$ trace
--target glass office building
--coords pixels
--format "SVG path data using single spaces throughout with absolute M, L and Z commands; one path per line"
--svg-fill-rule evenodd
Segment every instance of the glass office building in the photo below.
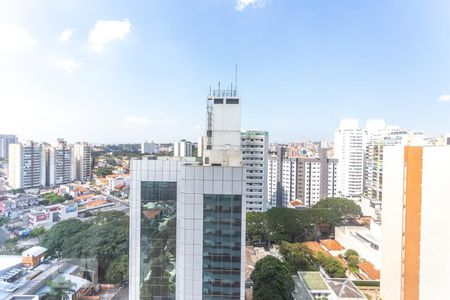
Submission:
M 230 299 L 240 299 L 241 269 L 241 237 L 242 195 L 215 195 L 209 194 L 204 196 L 203 242 L 203 299 L 207 300 Z
M 140 276 L 141 288 L 140 299 L 147 300 L 170 300 L 175 299 L 175 272 L 176 242 L 176 208 L 177 182 L 149 181 L 141 181 L 141 226 L 140 235 L 141 239 L 140 248 L 141 255 L 140 260 Z

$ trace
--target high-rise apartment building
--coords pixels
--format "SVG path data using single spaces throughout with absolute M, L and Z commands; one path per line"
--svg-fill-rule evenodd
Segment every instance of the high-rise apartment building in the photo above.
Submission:
M 283 160 L 286 156 L 287 152 L 287 145 L 271 144 L 269 151 L 268 179 L 268 199 L 270 207 L 283 207 L 283 189 L 282 185 L 283 177 Z
M 268 156 L 269 136 L 268 132 L 251 130 L 246 130 L 241 133 L 241 146 L 243 163 L 246 169 L 245 198 L 247 211 L 251 211 L 262 212 L 268 210 L 268 202 L 267 197 L 268 193 L 267 189 L 268 177 Z
M 449 199 L 450 189 L 450 146 L 385 146 L 384 151 L 382 227 L 381 260 L 381 297 L 385 300 L 414 300 L 443 299 L 448 298 L 448 280 L 450 276 L 450 269 L 447 259 L 450 242 L 448 236 L 450 203 Z
M 268 160 L 268 173 L 267 188 L 268 192 L 267 196 L 268 200 L 268 208 L 276 207 L 277 205 L 278 182 L 278 177 L 279 161 L 277 156 L 275 153 L 271 153 Z M 280 181 L 280 185 L 281 187 L 281 183 Z
M 208 120 L 216 120 L 207 127 L 206 141 L 202 160 L 191 157 L 160 157 L 156 160 L 141 159 L 131 161 L 130 220 L 130 278 L 129 299 L 244 299 L 245 241 L 245 205 L 244 192 L 246 175 L 242 163 L 240 148 L 241 142 L 241 128 L 234 123 L 227 123 L 232 119 L 240 122 L 240 115 L 234 114 L 240 111 L 240 100 L 235 90 L 211 92 L 208 98 Z
M 192 142 L 188 141 L 183 139 L 178 142 L 175 142 L 174 145 L 174 157 L 191 157 L 192 155 Z
M 341 121 L 339 128 L 336 131 L 334 137 L 334 156 L 338 161 L 338 173 L 337 178 L 338 182 L 337 187 L 339 195 L 350 199 L 359 199 L 363 192 L 364 162 L 364 136 L 363 131 L 359 126 L 358 121 L 353 119 L 346 119 Z
M 75 158 L 76 162 L 76 179 L 82 182 L 86 182 L 92 179 L 92 148 L 88 143 L 84 142 L 79 142 L 74 145 Z
M 46 186 L 53 186 L 68 183 L 74 181 L 76 178 L 76 159 L 73 146 L 67 144 L 67 142 L 61 139 L 58 139 L 57 145 L 53 146 L 46 147 Z
M 0 135 L 0 159 L 8 159 L 9 155 L 9 144 L 13 144 L 18 143 L 18 139 L 16 135 L 2 135 L 4 134 Z
M 282 187 L 283 195 L 283 207 L 287 207 L 289 202 L 295 200 L 300 200 L 305 206 L 312 206 L 322 199 L 329 197 L 333 197 L 337 196 L 337 160 L 327 158 L 327 148 L 319 148 L 317 157 L 303 158 L 284 158 L 283 163 Z
M 11 187 L 16 189 L 19 188 L 28 189 L 44 187 L 46 183 L 46 174 L 45 151 L 44 147 L 42 144 L 31 141 L 26 141 L 28 142 L 13 144 L 9 144 L 9 163 L 8 182 Z
M 157 143 L 151 142 L 150 143 L 146 141 L 145 142 L 141 144 L 141 153 L 144 154 L 157 154 L 159 151 L 159 145 L 155 144 Z

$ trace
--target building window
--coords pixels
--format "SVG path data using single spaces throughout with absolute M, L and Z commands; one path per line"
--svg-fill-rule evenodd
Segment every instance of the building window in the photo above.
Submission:
M 177 186 L 176 182 L 166 182 L 156 181 L 152 182 L 144 181 L 141 184 L 141 241 L 140 282 L 142 282 L 140 296 L 140 300 L 160 299 L 175 300 L 175 275 L 176 241 L 176 204 Z
M 239 99 L 237 98 L 227 98 L 226 100 L 226 104 L 239 104 Z
M 208 195 L 204 194 L 204 201 L 203 240 L 203 299 L 240 299 L 241 263 L 241 230 L 242 226 L 241 221 L 242 199 L 242 195 Z

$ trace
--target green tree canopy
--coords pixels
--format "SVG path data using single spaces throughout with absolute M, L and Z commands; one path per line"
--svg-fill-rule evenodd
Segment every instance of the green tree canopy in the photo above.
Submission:
M 290 270 L 290 274 L 296 274 L 297 271 L 317 271 L 317 267 L 316 265 L 314 256 L 311 250 L 305 246 L 299 243 L 281 242 L 280 249 L 280 253 L 283 257 L 283 258 Z
M 322 253 L 318 253 L 317 255 L 317 259 L 318 263 L 322 266 L 326 273 L 332 278 L 346 278 L 346 270 L 338 260 L 331 256 L 327 256 Z
M 128 273 L 129 259 L 128 255 L 123 255 L 113 261 L 109 267 L 107 271 L 107 278 L 108 282 L 116 284 L 120 284 L 122 285 L 127 282 L 128 282 Z
M 246 225 L 247 223 L 246 229 L 247 239 L 250 241 L 267 241 L 268 237 L 268 232 L 267 225 L 266 216 L 264 213 L 256 212 L 250 212 L 246 214 L 247 221 Z
M 317 202 L 314 208 L 321 208 L 330 209 L 339 213 L 339 218 L 353 218 L 361 216 L 362 212 L 360 207 L 353 201 L 348 199 L 342 198 L 327 198 Z
M 267 256 L 260 260 L 255 264 L 255 268 L 251 274 L 251 278 L 253 282 L 253 300 L 260 300 L 273 299 L 280 300 L 288 300 L 292 299 L 291 291 L 294 287 L 294 283 L 288 268 L 284 262 L 272 256 Z

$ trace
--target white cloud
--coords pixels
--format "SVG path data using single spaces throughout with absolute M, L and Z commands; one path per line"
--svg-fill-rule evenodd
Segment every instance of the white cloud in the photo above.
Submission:
M 144 125 L 148 125 L 152 123 L 153 123 L 153 121 L 149 119 L 144 117 L 132 116 L 127 116 L 124 120 L 125 123 L 133 124 Z
M 442 95 L 436 99 L 438 100 L 436 101 L 443 102 L 450 102 L 450 94 L 446 94 L 448 95 Z
M 92 50 L 98 53 L 103 53 L 104 49 L 107 44 L 117 40 L 121 40 L 125 38 L 131 31 L 132 24 L 126 19 L 122 21 L 107 20 L 109 21 L 101 20 L 97 21 L 94 28 L 90 31 L 89 35 L 88 40 L 89 45 Z
M 8 24 L 2 24 L 0 27 L 0 52 L 13 52 L 22 51 L 37 44 L 37 40 L 31 37 L 26 29 L 16 26 Z
M 258 8 L 261 8 L 265 6 L 267 2 L 266 0 L 236 0 L 235 9 L 235 10 L 239 11 L 243 11 L 246 7 L 251 6 Z
M 61 58 L 59 59 L 53 59 L 51 60 L 53 64 L 54 65 L 62 69 L 67 72 L 70 73 L 78 69 L 81 65 L 81 63 L 73 59 L 69 58 Z
M 63 43 L 67 43 L 71 42 L 73 35 L 75 31 L 74 29 L 66 29 L 60 34 L 58 40 Z

